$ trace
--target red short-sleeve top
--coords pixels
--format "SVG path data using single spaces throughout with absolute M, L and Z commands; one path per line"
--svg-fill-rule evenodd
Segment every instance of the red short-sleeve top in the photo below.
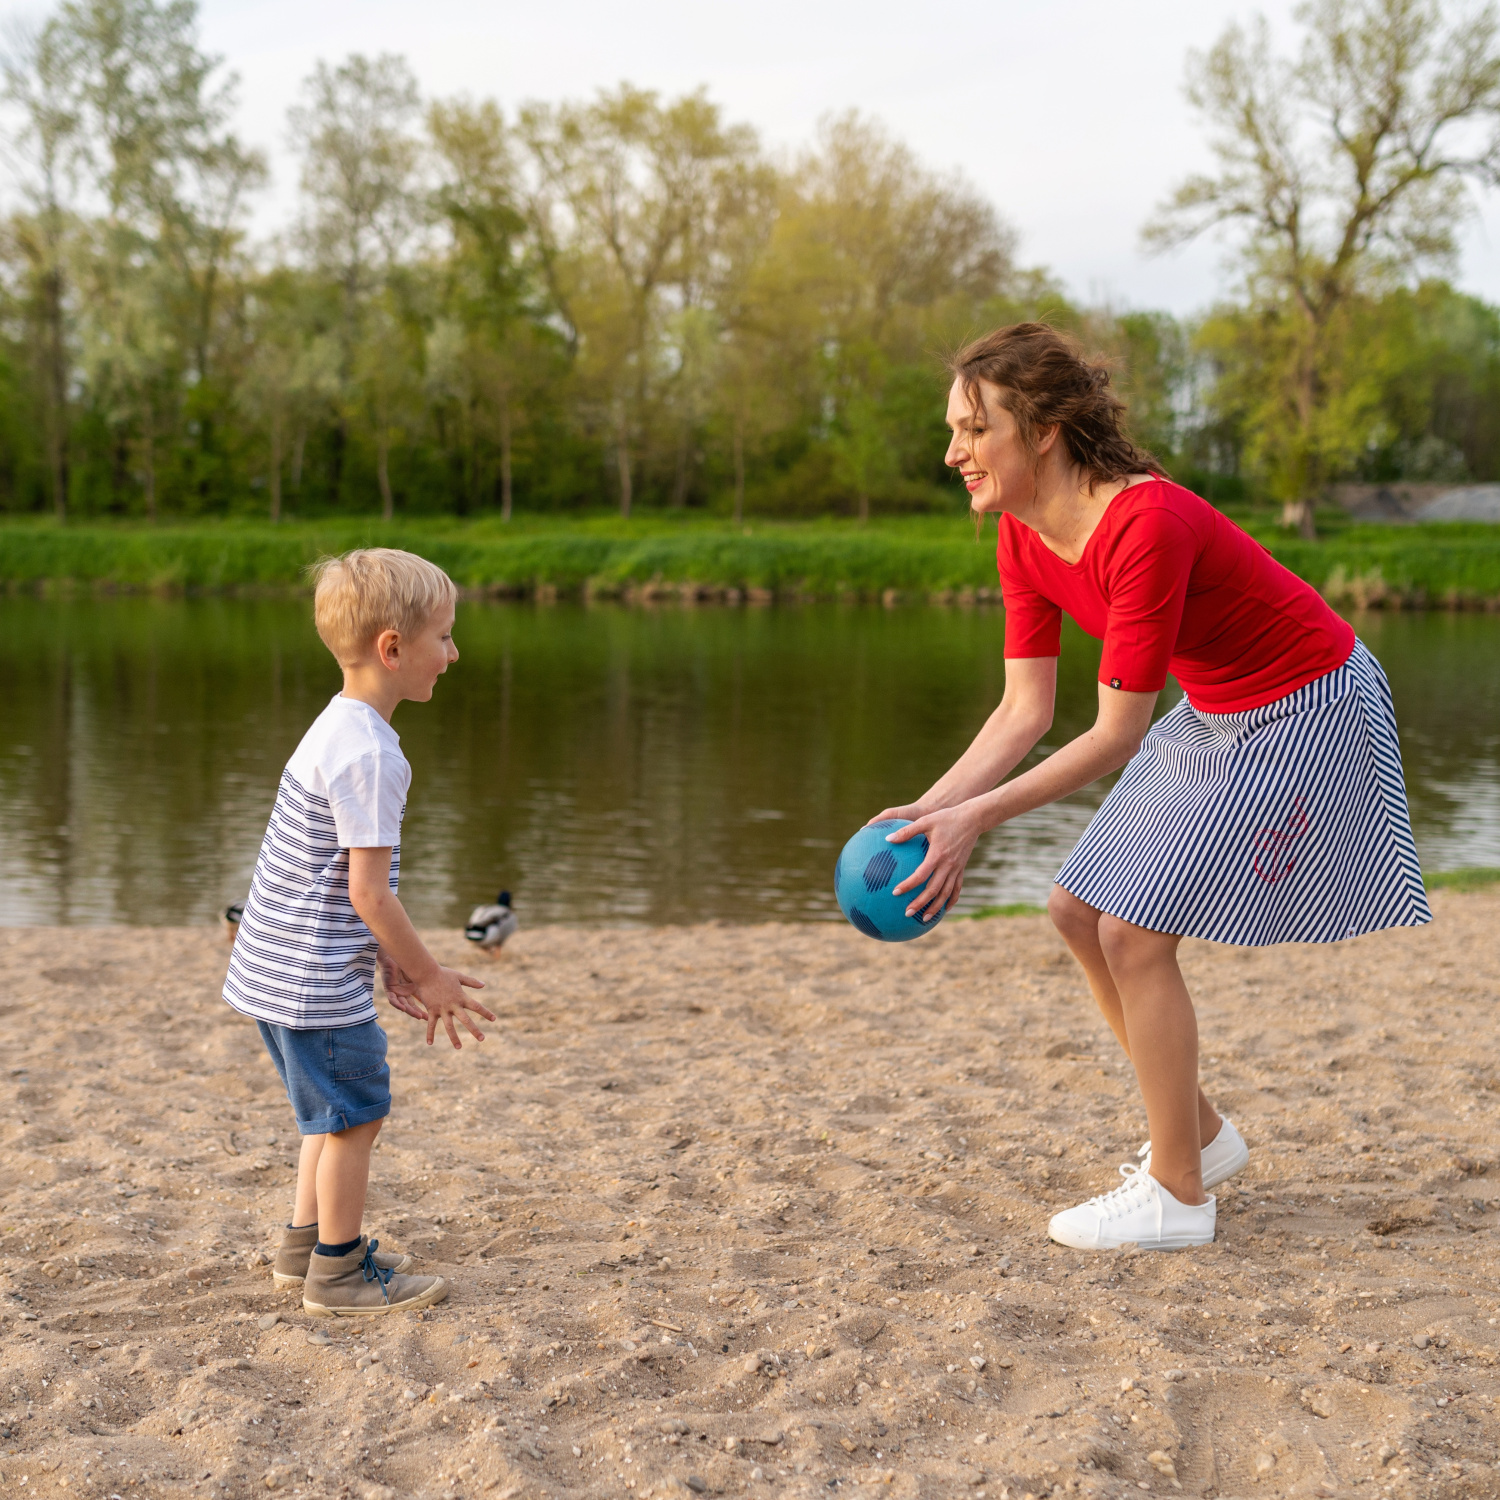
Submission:
M 1059 655 L 1061 612 L 1066 611 L 1086 632 L 1104 641 L 1098 680 L 1132 693 L 1159 691 L 1171 671 L 1194 706 L 1208 713 L 1237 712 L 1270 703 L 1344 664 L 1354 646 L 1354 633 L 1311 586 L 1278 563 L 1264 548 L 1214 507 L 1181 486 L 1156 477 L 1123 490 L 1111 501 L 1077 563 L 1071 565 L 1049 550 L 1036 532 L 1006 513 L 1000 514 L 997 559 L 1005 606 L 1005 656 L 1010 659 Z

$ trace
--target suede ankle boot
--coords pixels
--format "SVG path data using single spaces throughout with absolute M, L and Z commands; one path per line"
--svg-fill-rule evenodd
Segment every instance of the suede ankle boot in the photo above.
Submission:
M 288 1288 L 302 1285 L 307 1274 L 309 1259 L 318 1240 L 318 1225 L 298 1227 L 288 1226 L 280 1243 L 273 1265 L 273 1278 L 276 1288 Z M 375 1262 L 382 1270 L 400 1272 L 408 1271 L 415 1263 L 411 1256 L 397 1252 L 377 1252 Z
M 400 1311 L 415 1311 L 443 1301 L 448 1294 L 447 1282 L 441 1277 L 403 1275 L 380 1267 L 376 1254 L 378 1243 L 362 1236 L 356 1248 L 339 1257 L 311 1254 L 303 1291 L 303 1310 L 314 1316 L 368 1316 Z

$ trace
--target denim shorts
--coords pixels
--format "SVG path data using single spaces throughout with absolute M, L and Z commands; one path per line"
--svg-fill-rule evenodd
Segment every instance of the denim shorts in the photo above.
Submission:
M 258 1030 L 283 1082 L 302 1135 L 334 1133 L 386 1117 L 391 1109 L 386 1033 L 375 1019 L 351 1027 L 300 1030 L 258 1020 Z

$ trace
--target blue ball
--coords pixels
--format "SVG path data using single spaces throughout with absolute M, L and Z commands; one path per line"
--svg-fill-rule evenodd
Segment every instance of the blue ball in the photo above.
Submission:
M 886 834 L 908 825 L 909 819 L 888 819 L 861 828 L 846 844 L 835 865 L 835 893 L 841 910 L 850 923 L 867 936 L 884 942 L 905 942 L 931 931 L 942 918 L 926 922 L 904 914 L 908 903 L 919 893 L 916 889 L 896 898 L 891 891 L 916 870 L 928 853 L 928 838 L 920 835 L 902 843 L 886 843 Z

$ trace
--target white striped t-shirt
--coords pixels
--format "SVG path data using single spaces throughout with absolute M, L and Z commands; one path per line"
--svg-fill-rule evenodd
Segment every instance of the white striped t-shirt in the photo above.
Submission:
M 235 1009 L 254 1018 L 296 1029 L 344 1028 L 374 1019 L 373 981 L 378 941 L 353 908 L 349 895 L 349 849 L 392 846 L 390 887 L 398 887 L 400 829 L 412 773 L 395 732 L 372 706 L 340 695 L 334 697 L 306 734 L 285 768 L 234 943 L 222 997 Z

